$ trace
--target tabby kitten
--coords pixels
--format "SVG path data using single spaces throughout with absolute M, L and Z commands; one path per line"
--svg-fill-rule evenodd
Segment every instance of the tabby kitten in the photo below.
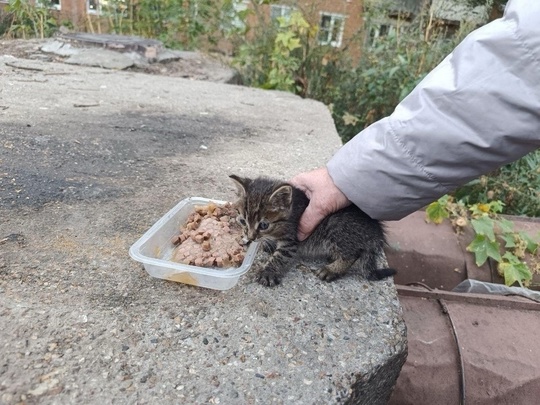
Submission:
M 386 268 L 378 269 L 378 262 L 383 257 L 383 249 L 386 243 L 383 227 L 379 221 L 372 219 L 356 206 L 352 205 L 326 217 L 306 240 L 299 242 L 297 238 L 297 229 L 300 217 L 310 202 L 304 192 L 285 182 L 262 177 L 251 179 L 231 175 L 230 178 L 236 183 L 239 199 L 235 204 L 238 214 L 237 219 L 243 229 L 244 243 L 258 240 L 270 255 L 268 260 L 256 275 L 257 281 L 264 286 L 274 286 L 280 283 L 287 270 L 296 265 L 299 261 L 305 264 L 322 261 L 326 263 L 315 272 L 321 280 L 330 281 L 344 274 L 351 268 L 360 271 L 365 278 L 379 280 L 395 274 L 395 270 Z

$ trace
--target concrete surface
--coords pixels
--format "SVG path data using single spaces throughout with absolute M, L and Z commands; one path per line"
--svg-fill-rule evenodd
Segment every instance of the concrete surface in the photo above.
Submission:
M 161 41 L 140 39 L 136 37 L 98 34 L 77 33 L 70 36 L 62 36 L 51 39 L 41 40 L 39 48 L 30 48 L 28 58 L 46 60 L 48 56 L 64 63 L 117 70 L 131 70 L 147 73 L 180 77 L 224 83 L 239 84 L 240 78 L 237 71 L 226 65 L 219 57 L 196 51 L 182 51 L 163 48 Z M 80 39 L 73 41 L 72 37 Z
M 367 282 L 350 277 L 326 284 L 307 272 L 291 271 L 280 286 L 271 290 L 254 283 L 249 272 L 232 290 L 221 292 L 150 278 L 141 266 L 128 257 L 128 248 L 157 220 L 181 199 L 191 195 L 231 200 L 234 188 L 226 176 L 232 173 L 248 176 L 262 174 L 285 178 L 325 163 L 340 143 L 328 111 L 322 104 L 287 94 L 209 82 L 0 57 L 0 404 L 184 403 L 189 404 L 330 404 L 334 403 L 381 404 L 387 400 L 406 355 L 405 326 L 393 281 Z
M 135 63 L 132 57 L 128 56 L 128 55 L 105 49 L 84 49 L 68 57 L 65 61 L 65 63 L 79 65 L 121 70 L 134 66 Z
M 240 78 L 237 71 L 229 67 L 222 55 L 208 54 L 196 51 L 180 51 L 163 48 L 158 50 L 156 59 L 150 59 L 135 51 L 116 52 L 112 54 L 110 49 L 102 49 L 91 46 L 87 47 L 67 41 L 57 38 L 23 40 L 19 39 L 0 39 L 0 55 L 11 56 L 24 59 L 47 62 L 65 62 L 69 60 L 78 65 L 99 67 L 158 75 L 208 81 L 220 83 L 239 84 Z M 118 59 L 120 64 L 113 63 Z
M 160 51 L 164 49 L 163 43 L 158 40 L 145 38 L 137 36 L 111 34 L 80 32 L 70 32 L 64 29 L 63 32 L 59 32 L 57 36 L 60 40 L 74 43 L 84 47 L 92 46 L 120 52 L 136 52 L 149 59 L 156 59 Z

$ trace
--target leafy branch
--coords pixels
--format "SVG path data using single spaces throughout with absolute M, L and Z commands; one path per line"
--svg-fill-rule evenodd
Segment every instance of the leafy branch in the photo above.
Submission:
M 481 267 L 490 258 L 496 262 L 499 274 L 503 277 L 507 286 L 512 285 L 517 282 L 521 286 L 527 286 L 532 279 L 533 272 L 539 272 L 540 266 L 537 262 L 532 270 L 524 260 L 526 254 L 537 255 L 539 244 L 524 232 L 515 231 L 513 222 L 506 219 L 500 215 L 504 206 L 501 201 L 492 201 L 488 203 L 478 203 L 467 206 L 461 201 L 456 201 L 453 197 L 446 195 L 428 206 L 426 212 L 427 221 L 439 224 L 445 219 L 449 219 L 454 227 L 459 233 L 465 227 L 470 225 L 474 231 L 475 237 L 467 247 L 468 251 L 474 253 L 476 265 Z

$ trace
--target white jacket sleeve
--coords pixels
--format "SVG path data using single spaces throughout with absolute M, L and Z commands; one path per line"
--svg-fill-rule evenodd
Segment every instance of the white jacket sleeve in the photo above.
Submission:
M 373 124 L 361 132 L 339 150 L 327 164 L 328 171 L 337 186 L 349 199 L 372 217 L 383 220 L 400 219 L 469 181 L 521 157 L 540 146 L 540 1 L 515 0 L 508 3 L 504 17 L 474 31 L 400 103 L 390 116 Z

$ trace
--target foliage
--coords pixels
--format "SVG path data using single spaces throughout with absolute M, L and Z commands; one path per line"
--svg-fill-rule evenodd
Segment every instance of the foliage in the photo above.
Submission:
M 241 45 L 235 63 L 244 73 L 244 77 L 253 85 L 267 89 L 277 89 L 298 93 L 302 87 L 297 83 L 308 47 L 308 43 L 316 36 L 316 29 L 308 23 L 300 12 L 292 12 L 290 16 L 277 18 L 276 23 L 265 29 L 262 40 L 249 44 Z M 247 68 L 252 65 L 255 57 L 259 63 L 259 68 L 248 73 Z M 246 78 L 246 73 L 251 77 Z
M 236 30 L 245 23 L 246 12 L 237 7 L 243 0 L 110 0 L 101 2 L 96 15 L 89 16 L 86 23 L 88 31 L 100 33 L 104 32 L 119 34 L 137 35 L 161 40 L 167 48 L 195 49 L 217 43 L 224 35 Z M 3 15 L 0 22 L 0 29 L 6 24 L 5 19 L 9 21 L 9 29 L 4 29 L 6 38 L 29 38 L 33 37 L 44 38 L 52 35 L 59 24 L 50 9 L 50 0 L 41 0 L 37 3 L 32 0 L 8 0 L 7 15 Z M 61 25 L 67 25 L 64 21 Z
M 340 49 L 321 45 L 317 42 L 317 24 L 306 25 L 310 11 L 299 9 L 288 18 L 278 19 L 278 25 L 264 19 L 256 1 L 252 2 L 257 21 L 249 42 L 240 45 L 235 60 L 245 84 L 258 87 L 283 89 L 321 101 L 330 106 L 336 127 L 343 141 L 347 141 L 363 129 L 375 121 L 390 114 L 398 103 L 420 82 L 425 75 L 439 63 L 472 28 L 464 25 L 460 31 L 452 35 L 436 27 L 429 15 L 421 15 L 410 24 L 400 20 L 395 31 L 380 37 L 363 48 L 363 54 L 356 64 L 349 58 L 347 48 L 352 47 L 362 47 L 367 32 L 360 31 Z M 366 28 L 372 26 L 379 18 L 384 8 L 373 8 L 367 13 Z M 278 39 L 285 39 L 295 47 L 289 49 Z
M 198 45 L 199 39 L 203 36 L 212 34 L 215 28 L 215 11 L 219 10 L 214 1 L 178 0 L 159 1 L 149 0 L 140 0 L 134 8 L 133 25 L 136 32 L 146 37 L 157 38 L 169 47 L 194 49 Z
M 235 28 L 235 21 L 242 17 L 242 12 L 236 12 L 235 4 L 240 3 L 240 0 L 141 0 L 110 0 L 99 9 L 99 18 L 89 19 L 89 30 L 101 32 L 103 26 L 107 27 L 109 32 L 120 34 L 138 35 L 143 37 L 159 39 L 169 48 L 196 49 L 204 46 L 209 43 L 214 44 L 223 36 L 223 32 Z
M 50 2 L 44 1 L 37 5 L 27 0 L 9 0 L 6 10 L 10 19 L 9 29 L 4 35 L 8 38 L 21 38 L 25 39 L 30 38 L 43 38 L 51 36 L 57 28 L 57 23 L 50 10 Z
M 467 184 L 459 189 L 454 193 L 457 199 L 462 200 L 467 204 L 484 203 L 493 199 L 501 200 L 505 206 L 505 213 L 513 215 L 525 215 L 531 217 L 540 217 L 540 150 L 532 152 L 516 162 L 506 165 L 488 176 L 484 176 Z
M 447 195 L 428 205 L 426 212 L 428 222 L 439 224 L 448 217 L 455 229 L 461 230 L 467 226 L 471 226 L 475 236 L 472 242 L 467 246 L 467 250 L 474 253 L 477 266 L 482 266 L 489 258 L 496 262 L 499 274 L 504 277 L 506 285 L 510 286 L 517 282 L 522 286 L 530 284 L 533 272 L 540 272 L 540 262 L 538 261 L 539 243 L 535 241 L 526 233 L 515 231 L 513 223 L 500 215 L 505 203 L 498 201 L 468 205 Z M 530 255 L 533 268 L 524 260 L 526 254 Z
M 302 9 L 300 6 L 288 15 L 269 20 L 266 15 L 267 9 L 261 7 L 273 2 L 252 0 L 250 9 L 252 19 L 256 23 L 251 24 L 249 34 L 240 37 L 231 37 L 237 51 L 234 58 L 233 64 L 239 71 L 245 84 L 249 86 L 290 91 L 305 97 L 320 99 L 320 95 L 312 90 L 322 88 L 324 80 L 320 80 L 322 72 L 326 70 L 330 60 L 348 61 L 347 53 L 327 45 L 320 45 L 317 40 L 318 24 L 310 20 L 310 16 L 320 16 L 315 11 L 315 1 L 309 9 Z M 357 42 L 359 38 L 353 37 L 349 44 L 345 44 L 345 49 L 353 43 Z
M 271 68 L 268 74 L 268 78 L 265 87 L 282 90 L 291 91 L 295 91 L 295 74 L 300 66 L 301 62 L 300 58 L 292 52 L 301 47 L 301 42 L 300 37 L 305 35 L 312 29 L 300 12 L 294 12 L 288 17 L 278 17 L 278 23 L 279 27 L 274 42 L 274 46 L 270 60 L 271 64 Z
M 333 117 L 342 140 L 346 142 L 367 126 L 378 120 L 391 114 L 396 105 L 454 48 L 471 27 L 463 27 L 461 31 L 449 37 L 446 32 L 433 26 L 429 19 L 419 17 L 408 25 L 398 23 L 397 29 L 387 35 L 373 39 L 373 42 L 365 47 L 360 61 L 357 67 L 351 70 L 347 66 L 335 72 L 330 85 L 335 87 L 331 93 L 318 91 L 326 103 L 332 106 Z M 331 99 L 327 99 L 324 94 L 330 95 Z M 370 18 L 366 25 L 370 26 Z

